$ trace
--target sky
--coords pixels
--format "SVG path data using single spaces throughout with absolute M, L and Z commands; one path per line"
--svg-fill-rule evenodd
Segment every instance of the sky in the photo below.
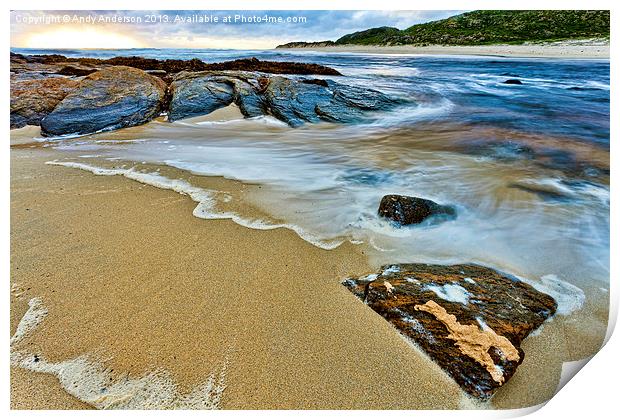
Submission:
M 80 11 L 11 11 L 11 47 L 26 48 L 194 48 L 269 49 L 285 42 L 335 40 L 348 33 L 380 26 L 390 26 L 403 29 L 415 24 L 440 19 L 460 13 L 460 11 L 319 11 L 313 10 L 291 11 L 187 11 Z

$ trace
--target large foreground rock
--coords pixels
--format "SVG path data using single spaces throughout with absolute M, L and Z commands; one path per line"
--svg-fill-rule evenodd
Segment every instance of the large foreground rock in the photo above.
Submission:
M 400 225 L 418 224 L 432 217 L 438 220 L 448 220 L 456 217 L 456 211 L 453 207 L 445 205 L 441 205 L 433 201 L 417 197 L 397 195 L 387 195 L 382 198 L 378 211 L 379 216 L 390 219 Z
M 47 136 L 53 136 L 73 134 L 85 134 L 105 130 L 114 129 L 142 124 L 157 116 L 161 111 L 166 92 L 166 84 L 160 79 L 135 68 L 119 66 L 102 69 L 89 75 L 82 80 L 77 88 L 66 96 L 55 108 L 51 113 L 41 120 L 42 133 Z
M 354 122 L 363 119 L 368 111 L 388 110 L 401 102 L 374 90 L 343 85 L 332 80 L 281 77 L 249 72 L 210 72 L 181 73 L 175 77 L 171 85 L 172 98 L 169 115 L 171 121 L 208 113 L 234 102 L 238 105 L 242 113 L 248 117 L 263 115 L 270 115 L 285 122 L 294 128 L 308 122 L 314 123 L 322 121 L 339 122 Z
M 403 264 L 383 267 L 379 273 L 345 280 L 343 284 L 359 298 L 389 322 L 404 336 L 417 344 L 469 394 L 481 399 L 489 399 L 496 389 L 510 379 L 525 356 L 520 346 L 522 341 L 556 311 L 557 305 L 553 298 L 514 278 L 479 265 L 456 265 L 450 266 L 419 264 Z
M 10 128 L 18 128 L 28 125 L 39 125 L 42 118 L 46 116 L 73 90 L 79 85 L 78 81 L 61 77 L 52 77 L 44 79 L 21 80 L 11 81 L 10 96 Z

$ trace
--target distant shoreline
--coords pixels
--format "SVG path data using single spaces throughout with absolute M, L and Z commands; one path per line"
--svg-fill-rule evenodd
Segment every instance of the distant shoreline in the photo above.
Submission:
M 277 48 L 283 51 L 297 51 L 301 50 L 323 52 L 346 53 L 387 54 L 413 54 L 436 55 L 470 55 L 539 58 L 604 59 L 609 59 L 610 51 L 609 44 L 598 43 L 581 45 L 577 43 L 563 42 L 547 44 L 529 44 L 513 45 L 505 44 L 465 46 L 446 46 L 442 45 L 420 46 L 379 46 L 357 45 L 344 45 L 321 47 Z

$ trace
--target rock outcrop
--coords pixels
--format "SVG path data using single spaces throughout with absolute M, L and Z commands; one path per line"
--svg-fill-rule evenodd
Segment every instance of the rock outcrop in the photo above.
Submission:
M 142 124 L 149 121 L 163 111 L 167 111 L 171 121 L 207 114 L 235 102 L 245 117 L 270 115 L 296 127 L 308 122 L 356 122 L 366 117 L 367 112 L 387 110 L 402 102 L 371 89 L 345 85 L 329 80 L 313 78 L 276 76 L 272 74 L 321 75 L 341 75 L 337 70 L 321 65 L 306 63 L 263 61 L 251 58 L 219 63 L 205 63 L 200 60 L 160 60 L 137 57 L 115 57 L 110 59 L 72 58 L 56 54 L 27 56 L 11 53 L 11 81 L 12 87 L 11 128 L 31 124 L 40 124 L 44 136 L 79 135 Z M 32 104 L 39 97 L 40 103 Z
M 106 59 L 68 57 L 56 54 L 46 55 L 30 55 L 26 56 L 19 54 L 11 53 L 11 62 L 21 61 L 36 64 L 70 66 L 75 67 L 76 64 L 83 67 L 100 68 L 110 66 L 125 66 L 145 70 L 160 70 L 170 74 L 174 74 L 184 71 L 196 72 L 201 71 L 245 71 L 269 73 L 273 74 L 326 75 L 337 76 L 342 74 L 336 70 L 327 66 L 311 63 L 269 61 L 259 60 L 254 57 L 216 63 L 206 63 L 196 58 L 188 60 L 170 59 L 162 60 L 133 56 L 127 57 L 123 56 Z
M 483 400 L 490 398 L 496 389 L 510 379 L 525 356 L 520 346 L 522 341 L 556 311 L 557 305 L 554 299 L 517 279 L 488 268 L 476 265 L 456 265 L 450 266 L 419 264 L 402 264 L 382 267 L 381 272 L 363 277 L 346 279 L 343 283 L 349 290 L 394 326 L 403 336 L 417 344 L 469 394 Z
M 166 84 L 159 78 L 149 75 L 143 71 L 129 67 L 118 66 L 103 69 L 89 75 L 80 82 L 78 87 L 66 96 L 54 109 L 51 113 L 41 120 L 42 135 L 53 136 L 76 134 L 76 135 L 143 124 L 160 114 L 166 93 Z
M 283 121 L 295 128 L 307 122 L 315 123 L 321 121 L 340 122 L 352 122 L 361 120 L 368 111 L 388 110 L 400 102 L 374 90 L 342 85 L 331 80 L 317 79 L 290 78 L 246 72 L 210 72 L 181 73 L 175 77 L 171 85 L 172 96 L 169 115 L 171 121 L 198 115 L 207 114 L 234 101 L 245 116 L 270 115 Z
M 456 218 L 456 210 L 451 206 L 437 204 L 433 201 L 416 197 L 397 195 L 387 195 L 382 198 L 378 211 L 379 216 L 387 218 L 400 225 L 418 224 L 430 218 L 436 221 L 450 220 Z
M 51 77 L 49 78 L 12 81 L 10 89 L 10 128 L 18 128 L 28 125 L 39 125 L 42 118 L 46 116 L 73 90 L 79 85 L 78 81 L 61 77 Z

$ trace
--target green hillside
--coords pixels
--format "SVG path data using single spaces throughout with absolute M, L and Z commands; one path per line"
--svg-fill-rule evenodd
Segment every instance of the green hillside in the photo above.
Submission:
M 374 28 L 346 35 L 337 40 L 335 44 L 388 45 L 421 45 L 432 44 L 455 45 L 475 45 L 501 43 L 516 43 L 588 38 L 608 38 L 610 31 L 610 11 L 551 10 L 531 11 L 483 10 L 470 12 L 437 21 L 414 25 L 404 30 L 387 27 Z
M 277 48 L 306 48 L 311 47 L 352 44 L 365 45 L 473 45 L 496 44 L 520 44 L 526 42 L 534 42 L 557 41 L 573 39 L 602 38 L 609 39 L 609 10 L 477 10 L 437 21 L 415 25 L 403 30 L 386 26 L 368 29 L 343 36 L 336 41 L 309 42 L 292 42 L 278 46 Z
M 386 38 L 397 36 L 399 36 L 401 32 L 398 28 L 390 27 L 379 27 L 377 28 L 373 28 L 343 36 L 336 41 L 337 44 L 362 44 L 366 45 L 373 44 L 382 44 Z

